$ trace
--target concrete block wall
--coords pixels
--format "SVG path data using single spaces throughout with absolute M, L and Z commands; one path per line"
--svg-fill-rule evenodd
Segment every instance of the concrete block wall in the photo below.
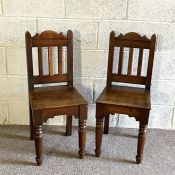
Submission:
M 94 102 L 104 87 L 106 82 L 107 62 L 109 34 L 113 29 L 117 33 L 138 32 L 142 35 L 146 35 L 149 37 L 154 33 L 156 33 L 158 40 L 156 51 L 153 74 L 152 89 L 152 108 L 150 118 L 149 127 L 168 129 L 175 129 L 175 36 L 175 5 L 174 0 L 167 0 L 166 3 L 162 0 L 107 0 L 109 1 L 102 0 L 90 1 L 80 0 L 54 0 L 50 1 L 46 0 L 1 0 L 0 3 L 0 124 L 28 124 L 28 106 L 27 87 L 26 64 L 24 35 L 27 30 L 34 34 L 48 29 L 52 30 L 65 32 L 70 28 L 74 34 L 74 85 L 89 102 L 88 115 L 88 125 L 95 125 L 95 106 Z M 138 123 L 133 118 L 129 118 L 124 115 L 111 116 L 111 126 L 133 127 L 137 127 Z M 66 123 L 64 117 L 57 117 L 48 121 L 48 124 L 57 124 L 62 125 Z

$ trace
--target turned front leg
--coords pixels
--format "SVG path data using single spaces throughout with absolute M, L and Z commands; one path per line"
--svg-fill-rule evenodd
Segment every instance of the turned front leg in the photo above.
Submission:
M 96 147 L 95 151 L 96 157 L 100 157 L 101 151 L 102 136 L 103 132 L 103 119 L 101 118 L 96 118 Z
M 147 125 L 143 125 L 141 123 L 139 127 L 138 141 L 137 152 L 136 161 L 139 165 L 142 161 L 143 155 L 144 147 L 146 136 L 146 131 Z
M 36 161 L 38 166 L 40 166 L 42 164 L 43 158 L 43 143 L 42 130 L 42 126 L 35 126 L 35 142 L 36 156 Z
M 85 154 L 85 150 L 86 136 L 86 121 L 84 120 L 79 120 L 79 156 L 81 160 L 83 158 Z

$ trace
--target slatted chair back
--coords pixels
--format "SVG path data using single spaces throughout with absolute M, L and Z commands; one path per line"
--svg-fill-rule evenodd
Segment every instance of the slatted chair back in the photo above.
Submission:
M 145 89 L 149 90 L 150 89 L 152 73 L 153 64 L 155 49 L 156 40 L 156 36 L 157 35 L 153 34 L 150 40 L 146 36 L 142 36 L 137 33 L 132 32 L 128 33 L 125 35 L 120 34 L 119 36 L 115 37 L 115 34 L 113 30 L 110 35 L 109 51 L 108 62 L 107 83 L 107 87 L 111 87 L 112 82 L 118 82 L 136 84 L 145 85 Z M 134 49 L 139 49 L 139 55 L 137 67 L 137 75 L 132 75 L 132 73 Z M 148 50 L 149 52 L 146 76 L 142 76 L 142 67 L 143 61 L 144 49 Z M 124 48 L 129 48 L 129 56 L 128 61 L 127 74 L 123 74 L 122 72 L 124 61 Z M 113 73 L 114 59 L 114 54 L 116 46 L 119 50 L 118 67 L 118 71 L 117 73 Z
M 49 31 L 45 31 L 40 34 L 37 33 L 35 36 L 31 37 L 31 34 L 27 31 L 25 35 L 26 43 L 27 68 L 28 72 L 28 77 L 29 91 L 33 90 L 35 84 L 59 83 L 63 82 L 67 82 L 69 86 L 73 86 L 73 34 L 71 30 L 68 30 L 67 35 L 67 36 L 63 35 L 63 33 L 59 33 L 59 34 L 53 31 L 47 30 Z M 38 69 L 39 75 L 34 75 L 33 57 L 32 48 L 37 48 L 38 56 Z M 47 48 L 48 50 L 48 75 L 45 75 L 43 69 L 43 48 Z M 56 47 L 58 51 L 58 57 L 57 61 L 58 65 L 58 70 L 56 74 L 53 71 L 53 47 L 55 48 Z M 67 73 L 63 73 L 63 47 L 67 47 Z

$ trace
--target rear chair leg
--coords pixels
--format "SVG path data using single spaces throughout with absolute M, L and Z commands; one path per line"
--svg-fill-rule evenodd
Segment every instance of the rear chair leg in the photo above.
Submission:
M 66 116 L 66 136 L 71 136 L 72 134 L 72 116 Z
M 109 132 L 109 115 L 105 117 L 104 126 L 104 134 L 108 134 Z

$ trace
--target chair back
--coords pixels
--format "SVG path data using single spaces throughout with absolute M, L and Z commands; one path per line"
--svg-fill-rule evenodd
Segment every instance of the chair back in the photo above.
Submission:
M 108 62 L 107 81 L 107 86 L 110 87 L 113 81 L 114 82 L 118 82 L 136 84 L 145 85 L 145 89 L 149 90 L 150 89 L 152 73 L 153 63 L 155 51 L 156 37 L 154 33 L 151 38 L 152 39 L 149 39 L 145 36 L 142 37 L 140 34 L 132 32 L 126 34 L 126 35 L 121 34 L 115 38 L 115 34 L 113 30 L 110 35 L 109 50 Z M 146 76 L 142 76 L 143 57 L 145 49 L 146 51 L 147 49 L 149 53 L 148 56 L 147 71 Z M 118 72 L 117 73 L 113 73 L 114 60 L 114 52 L 116 47 L 119 48 L 118 68 Z M 133 57 L 135 48 L 139 50 L 137 66 L 135 69 L 137 70 L 136 76 L 132 74 L 133 66 Z M 124 51 L 125 47 L 129 49 L 129 55 L 127 69 L 127 73 L 123 75 L 123 67 L 127 65 L 123 65 L 124 63 Z
M 57 33 L 53 31 L 49 30 L 45 31 L 40 34 L 36 33 L 36 35 L 32 37 L 30 33 L 27 31 L 25 35 L 26 45 L 27 68 L 28 74 L 28 78 L 29 90 L 33 90 L 35 84 L 41 84 L 56 83 L 67 82 L 68 85 L 72 86 L 73 84 L 73 34 L 71 30 L 67 30 L 67 36 L 63 35 L 63 33 Z M 33 48 L 36 48 L 37 52 L 38 62 L 38 75 L 34 75 L 34 66 L 33 61 L 34 63 L 33 54 Z M 63 47 L 66 47 L 67 53 L 67 72 L 63 74 Z M 47 51 L 47 58 L 47 62 L 46 62 L 48 70 L 48 74 L 45 74 L 44 71 L 44 60 L 43 56 L 45 56 L 43 51 Z M 57 66 L 56 74 L 54 70 L 53 58 L 53 54 L 56 49 L 57 55 Z

